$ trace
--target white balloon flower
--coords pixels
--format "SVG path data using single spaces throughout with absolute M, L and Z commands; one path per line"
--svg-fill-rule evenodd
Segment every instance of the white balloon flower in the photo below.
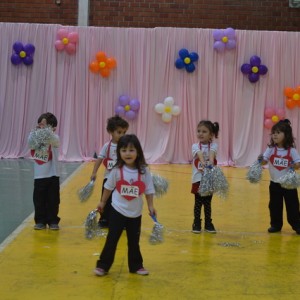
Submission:
M 155 110 L 157 113 L 162 114 L 162 120 L 166 123 L 167 123 L 171 122 L 172 118 L 172 116 L 177 116 L 180 114 L 181 110 L 179 106 L 175 105 L 174 106 L 174 101 L 173 97 L 166 97 L 163 103 L 157 103 L 155 106 Z

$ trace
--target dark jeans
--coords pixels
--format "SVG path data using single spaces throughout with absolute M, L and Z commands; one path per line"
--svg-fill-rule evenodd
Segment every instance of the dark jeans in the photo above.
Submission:
M 297 189 L 293 189 L 289 190 L 281 187 L 279 183 L 275 183 L 271 181 L 269 187 L 270 198 L 269 205 L 270 214 L 271 222 L 270 221 L 271 226 L 277 229 L 281 229 L 283 225 L 283 200 L 286 206 L 287 220 L 292 227 L 295 230 L 300 228 L 300 223 L 299 202 Z
M 54 176 L 49 178 L 35 179 L 34 181 L 34 185 L 33 200 L 35 211 L 34 219 L 36 224 L 38 223 L 47 224 L 58 224 L 60 220 L 58 216 L 60 200 L 60 186 L 59 177 Z
M 113 263 L 118 242 L 121 235 L 125 227 L 126 231 L 128 244 L 128 263 L 129 271 L 133 273 L 139 269 L 143 267 L 143 259 L 140 250 L 139 242 L 140 238 L 141 222 L 142 217 L 140 216 L 136 218 L 129 218 L 117 212 L 112 206 L 111 210 L 110 217 L 109 229 L 105 244 L 99 259 L 96 266 L 105 270 L 105 271 L 109 271 Z
M 110 213 L 112 206 L 111 207 L 112 197 L 112 192 L 106 202 L 106 203 L 102 213 L 101 214 L 99 222 L 101 225 L 101 221 L 105 222 L 108 226 L 109 222 Z M 102 196 L 104 189 L 104 185 L 107 180 L 107 178 L 106 177 L 103 181 L 102 186 Z

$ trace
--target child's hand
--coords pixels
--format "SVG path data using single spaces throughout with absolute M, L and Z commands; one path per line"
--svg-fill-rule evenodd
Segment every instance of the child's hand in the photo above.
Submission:
M 260 154 L 257 159 L 260 163 L 261 162 L 263 161 L 263 154 Z
M 151 217 L 154 216 L 156 217 L 157 215 L 157 213 L 155 209 L 153 208 L 151 209 L 149 209 L 149 214 Z
M 95 181 L 96 179 L 96 174 L 92 174 L 90 178 L 91 181 Z
M 103 202 L 99 202 L 98 207 L 97 205 L 97 210 L 98 210 L 100 214 L 102 214 L 104 209 L 105 205 Z

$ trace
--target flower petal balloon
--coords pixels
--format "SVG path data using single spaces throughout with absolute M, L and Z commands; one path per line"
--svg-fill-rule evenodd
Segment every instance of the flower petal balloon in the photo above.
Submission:
M 33 64 L 33 57 L 35 50 L 35 49 L 34 45 L 30 44 L 23 45 L 21 42 L 16 42 L 13 44 L 13 48 L 14 52 L 11 57 L 11 60 L 12 64 L 17 65 L 21 64 L 22 62 L 26 65 L 28 66 Z
M 57 51 L 61 51 L 65 50 L 70 55 L 75 53 L 76 51 L 76 45 L 78 41 L 78 33 L 76 32 L 70 32 L 70 33 L 65 29 L 59 29 L 57 33 L 57 39 L 55 42 L 55 47 Z
M 175 105 L 174 106 L 174 101 L 173 97 L 166 97 L 163 103 L 157 103 L 154 108 L 157 113 L 162 115 L 162 118 L 163 122 L 167 123 L 171 122 L 172 118 L 172 116 L 177 116 L 180 114 L 181 110 L 179 106 Z
M 177 69 L 180 69 L 185 68 L 188 73 L 190 73 L 194 72 L 195 68 L 195 64 L 194 63 L 199 60 L 199 55 L 195 52 L 188 53 L 190 52 L 187 49 L 183 48 L 179 51 L 179 58 L 175 61 L 175 65 Z
M 119 102 L 115 109 L 115 113 L 120 116 L 123 117 L 124 117 L 129 120 L 131 120 L 135 119 L 140 108 L 140 103 L 138 99 L 131 99 L 126 95 L 121 95 L 119 98 Z
M 228 28 L 224 30 L 220 29 L 217 29 L 213 31 L 214 45 L 214 49 L 220 52 L 225 50 L 226 49 L 230 50 L 235 48 L 236 46 L 236 41 L 235 30 L 232 28 Z
M 292 109 L 296 107 L 296 106 L 300 107 L 300 86 L 299 86 L 295 88 L 286 87 L 284 90 L 284 94 L 286 97 L 285 103 L 287 108 L 290 109 Z
M 251 83 L 254 83 L 258 81 L 260 77 L 260 75 L 264 75 L 268 72 L 268 68 L 264 65 L 261 64 L 261 58 L 255 55 L 250 58 L 250 64 L 248 64 L 246 63 L 241 66 L 241 72 L 246 75 L 248 75 L 248 78 Z
M 110 73 L 110 70 L 115 68 L 116 66 L 116 62 L 115 58 L 111 57 L 107 57 L 105 52 L 99 51 L 96 55 L 96 60 L 91 62 L 89 66 L 90 71 L 93 73 L 101 73 L 99 74 L 103 77 L 109 77 Z
M 273 125 L 277 123 L 285 118 L 285 111 L 283 108 L 279 108 L 275 109 L 270 107 L 266 107 L 268 108 L 265 108 L 264 117 L 265 115 L 264 126 L 265 128 L 270 129 L 274 126 Z

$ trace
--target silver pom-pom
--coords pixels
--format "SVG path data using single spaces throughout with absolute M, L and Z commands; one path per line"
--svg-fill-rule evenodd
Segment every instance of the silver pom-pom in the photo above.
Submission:
M 54 138 L 54 135 L 53 130 L 51 126 L 48 126 L 44 128 L 37 128 L 31 131 L 30 136 L 29 134 L 28 144 L 30 149 L 46 152 L 48 151 L 49 146 Z
M 208 196 L 213 194 L 213 172 L 212 167 L 205 167 L 204 170 L 201 180 L 199 189 L 198 193 L 202 196 Z
M 212 180 L 213 182 L 213 192 L 217 194 L 218 196 L 222 198 L 226 198 L 228 193 L 229 185 L 227 180 L 221 168 L 217 166 L 214 166 L 212 170 L 213 176 Z
M 289 169 L 286 174 L 280 177 L 277 182 L 284 188 L 287 189 L 298 189 L 296 188 L 300 187 L 300 175 L 295 172 L 294 168 L 289 168 Z
M 86 239 L 92 239 L 95 237 L 99 236 L 103 236 L 106 234 L 99 228 L 98 224 L 97 219 L 98 210 L 97 209 L 93 209 L 88 215 L 85 221 L 85 235 Z
M 260 160 L 258 160 L 255 162 L 250 166 L 248 171 L 246 177 L 250 182 L 251 183 L 257 183 L 261 180 L 262 176 L 262 171 L 263 169 Z
M 168 181 L 164 178 L 157 174 L 155 174 L 151 173 L 152 178 L 154 186 L 155 192 L 155 196 L 158 198 L 162 196 L 167 193 L 169 185 Z
M 83 202 L 87 200 L 91 195 L 93 191 L 95 182 L 93 179 L 92 181 L 91 181 L 86 185 L 78 190 L 78 195 L 81 202 Z
M 156 216 L 152 215 L 154 216 L 151 216 L 154 222 L 154 226 L 153 227 L 152 232 L 149 238 L 149 243 L 155 245 L 155 244 L 159 244 L 163 242 L 164 240 L 163 234 L 164 230 L 164 226 L 157 221 Z

